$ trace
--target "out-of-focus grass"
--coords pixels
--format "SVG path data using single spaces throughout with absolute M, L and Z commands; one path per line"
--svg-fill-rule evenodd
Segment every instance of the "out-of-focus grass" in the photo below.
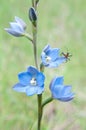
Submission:
M 72 57 L 70 61 L 64 64 L 60 67 L 56 69 L 45 69 L 46 76 L 46 81 L 47 85 L 45 87 L 46 92 L 43 95 L 43 99 L 47 98 L 50 93 L 48 87 L 50 81 L 54 75 L 64 75 L 65 79 L 65 84 L 70 84 L 73 86 L 73 90 L 76 93 L 75 98 L 71 103 L 61 103 L 55 100 L 54 103 L 46 106 L 44 110 L 44 113 L 42 125 L 42 130 L 59 130 L 63 128 L 65 130 L 70 130 L 74 129 L 79 130 L 86 130 L 86 93 L 86 57 L 85 59 L 86 51 L 86 28 L 85 30 L 86 22 L 85 18 L 86 0 L 70 0 L 62 1 L 64 0 L 57 1 L 59 0 L 54 0 L 54 2 L 49 0 L 45 1 L 45 0 L 40 1 L 38 8 L 38 20 L 39 18 L 38 27 L 38 54 L 40 55 L 43 47 L 47 44 L 50 43 L 52 47 L 60 47 L 62 51 L 68 51 L 72 53 Z M 4 28 L 9 26 L 9 21 L 14 21 L 14 16 L 18 16 L 22 18 L 26 22 L 28 26 L 27 31 L 31 31 L 31 24 L 28 19 L 28 9 L 31 5 L 31 0 L 24 1 L 16 0 L 8 0 L 10 1 L 1 0 L 0 3 L 0 130 L 30 130 L 31 126 L 32 128 L 31 130 L 36 130 L 37 116 L 37 104 L 36 95 L 32 97 L 28 97 L 24 94 L 17 93 L 12 90 L 12 86 L 17 82 L 17 75 L 20 71 L 24 71 L 28 65 L 34 65 L 33 57 L 33 53 L 32 46 L 28 40 L 23 38 L 16 38 L 9 35 L 4 31 Z M 40 61 L 40 56 L 39 57 L 39 63 Z

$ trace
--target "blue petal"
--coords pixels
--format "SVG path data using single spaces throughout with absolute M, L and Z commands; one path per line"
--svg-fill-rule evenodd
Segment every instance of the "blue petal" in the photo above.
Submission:
M 26 92 L 27 96 L 31 96 L 35 94 L 37 94 L 38 89 L 37 91 L 38 88 L 36 86 L 34 87 L 27 86 L 29 87 L 26 89 Z
M 53 78 L 49 86 L 50 90 L 52 91 L 55 85 L 55 82 L 57 78 L 56 76 L 55 78 Z
M 45 76 L 44 77 L 43 73 L 40 72 L 37 76 L 37 80 L 36 78 L 38 86 L 42 86 L 44 84 Z
M 66 89 L 68 88 L 62 85 L 57 85 L 55 86 L 54 87 L 52 91 L 54 97 L 57 98 L 66 97 L 71 96 L 72 93 L 71 93 L 69 89 Z
M 59 49 L 55 49 L 57 48 L 53 49 L 46 54 L 50 57 L 51 57 L 51 60 L 54 61 L 58 58 L 59 53 Z
M 51 62 L 46 66 L 49 68 L 55 68 L 59 66 L 59 65 L 58 61 L 54 61 L 56 62 Z
M 50 85 L 50 89 L 53 90 L 56 88 L 57 90 L 59 87 L 59 85 L 63 85 L 64 79 L 64 77 L 62 76 L 60 77 L 56 77 L 51 81 Z M 56 91 L 56 90 L 55 89 L 55 91 Z
M 38 95 L 42 93 L 44 90 L 44 84 L 40 87 L 38 87 L 37 95 L 38 93 Z
M 43 51 L 41 55 L 42 62 L 44 66 L 48 66 L 49 64 L 50 63 L 46 62 L 46 55 Z
M 63 102 L 67 102 L 70 101 L 75 97 L 70 97 L 72 98 L 68 97 L 66 98 L 59 98 L 57 99 Z
M 15 17 L 15 21 L 21 25 L 24 30 L 26 29 L 26 23 L 20 18 L 16 16 Z
M 58 86 L 53 86 L 55 87 L 51 90 L 52 92 L 52 94 L 54 98 L 59 98 L 63 96 L 62 91 L 64 86 L 62 85 L 56 85 Z
M 64 77 L 62 75 L 61 77 L 57 77 L 55 81 L 55 85 L 63 85 L 64 79 Z
M 18 83 L 13 86 L 13 90 L 17 91 L 18 92 L 26 92 L 27 86 L 22 85 L 19 83 Z
M 17 37 L 22 36 L 23 36 L 23 34 L 19 32 L 17 32 L 10 28 L 5 28 L 5 32 L 6 31 L 10 34 Z
M 59 57 L 57 58 L 58 64 L 60 64 L 66 61 L 66 58 L 64 57 Z
M 22 26 L 17 23 L 15 23 L 11 22 L 10 25 L 12 29 L 19 32 L 24 33 L 24 28 L 23 30 Z
M 47 66 L 50 68 L 54 68 L 57 67 L 62 63 L 66 61 L 65 58 L 64 58 L 60 57 L 62 58 L 57 58 L 56 61 L 49 62 L 51 63 Z
M 64 102 L 72 100 L 74 97 L 74 93 L 70 92 L 70 88 L 69 86 L 67 91 L 66 87 L 67 88 L 68 87 L 62 86 L 64 85 L 58 85 L 57 87 L 56 85 L 52 91 L 53 98 L 57 99 L 61 101 L 66 101 Z M 64 90 L 65 90 L 65 91 L 64 92 Z
M 26 92 L 27 96 L 31 96 L 35 94 L 41 94 L 44 90 L 44 83 L 41 87 L 39 86 L 34 86 L 36 87 L 32 86 L 28 86 L 28 89 L 27 87 Z
M 67 102 L 70 101 L 75 97 L 73 96 L 71 97 L 62 97 L 57 99 L 61 101 L 63 102 Z
M 44 49 L 43 48 L 43 52 L 45 52 L 45 53 L 49 50 L 51 49 L 50 45 L 46 45 Z
M 29 69 L 27 70 L 32 76 L 36 76 L 39 72 L 35 67 L 31 66 L 27 68 Z
M 71 86 L 64 86 L 63 90 L 62 91 L 62 92 L 64 96 L 70 94 L 71 90 Z
M 19 80 L 22 85 L 29 85 L 31 78 L 32 78 L 30 73 L 26 72 L 23 72 L 19 74 L 18 75 Z

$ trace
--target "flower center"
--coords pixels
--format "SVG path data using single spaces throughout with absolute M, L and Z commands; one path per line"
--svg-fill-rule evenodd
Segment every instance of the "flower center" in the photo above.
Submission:
M 32 78 L 30 82 L 30 83 L 32 86 L 36 86 L 37 83 L 35 78 Z
M 46 57 L 46 62 L 47 62 L 51 61 L 51 57 L 47 56 Z

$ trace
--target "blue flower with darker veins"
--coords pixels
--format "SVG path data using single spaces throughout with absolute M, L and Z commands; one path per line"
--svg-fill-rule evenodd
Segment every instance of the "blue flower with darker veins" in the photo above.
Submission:
M 18 83 L 13 86 L 13 90 L 17 91 L 18 92 L 23 92 L 27 94 L 27 96 L 30 96 L 35 94 L 39 95 L 40 94 L 44 91 L 44 83 L 45 77 L 42 72 L 39 72 L 35 67 L 31 66 L 27 69 L 27 71 L 26 72 L 22 72 L 18 74 L 19 83 Z
M 54 68 L 52 67 L 57 67 L 62 63 L 66 61 L 66 58 L 62 56 L 59 55 L 60 51 L 60 49 L 58 48 L 51 48 L 50 45 L 47 45 L 43 50 L 41 56 L 42 64 L 47 67 Z
M 15 17 L 15 21 L 14 22 L 10 22 L 10 28 L 5 28 L 6 31 L 10 34 L 14 36 L 19 37 L 24 35 L 26 29 L 26 25 L 24 21 L 20 18 L 16 16 Z
M 74 98 L 74 94 L 75 93 L 71 92 L 71 86 L 68 85 L 64 86 L 63 84 L 64 78 L 62 77 L 56 77 L 51 81 L 50 88 L 52 95 L 52 97 L 55 99 L 57 99 L 64 102 L 67 102 L 73 99 Z

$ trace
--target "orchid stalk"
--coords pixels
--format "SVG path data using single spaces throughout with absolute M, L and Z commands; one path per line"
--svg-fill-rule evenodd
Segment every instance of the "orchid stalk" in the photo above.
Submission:
M 31 21 L 32 19 L 32 26 L 33 40 L 33 45 L 34 55 L 35 65 L 38 70 L 37 54 L 37 20 L 35 12 L 36 12 L 37 6 L 37 2 L 36 4 L 34 0 L 32 0 L 32 4 L 33 8 L 31 8 L 32 10 L 31 9 L 32 13 L 31 11 L 32 14 L 30 14 L 30 9 L 29 12 L 29 17 L 32 18 Z M 41 130 L 41 125 L 42 111 L 42 106 L 41 108 L 42 100 L 42 94 L 38 94 L 40 95 L 37 95 L 38 105 L 38 123 L 37 130 Z M 31 17 L 31 16 L 32 16 L 33 17 Z

